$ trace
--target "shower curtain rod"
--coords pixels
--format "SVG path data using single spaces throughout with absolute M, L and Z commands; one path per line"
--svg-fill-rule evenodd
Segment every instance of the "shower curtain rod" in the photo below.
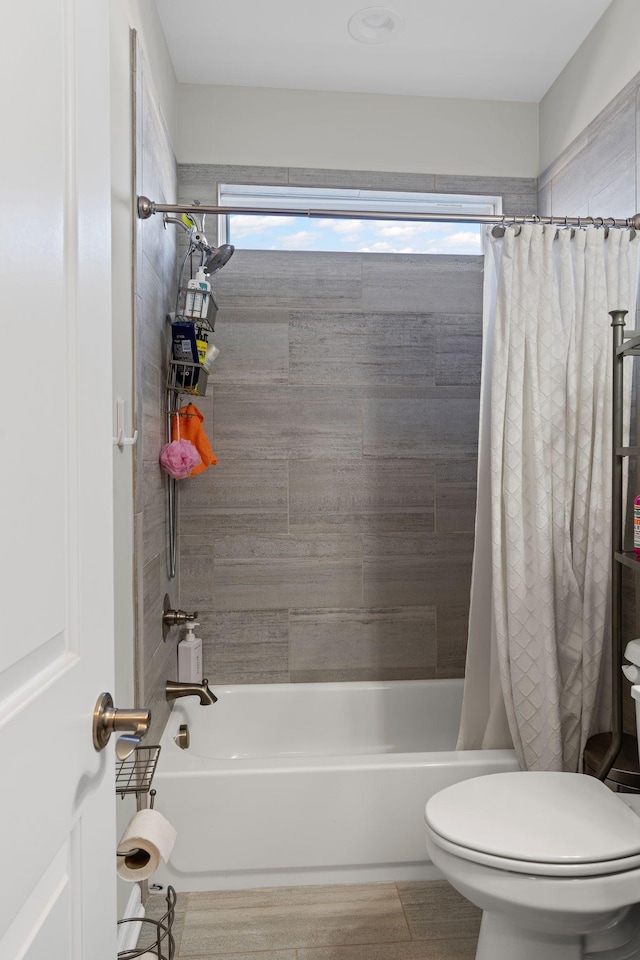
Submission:
M 178 205 L 157 203 L 144 196 L 140 196 L 137 202 L 138 218 L 147 219 L 157 213 L 178 214 L 199 214 L 224 215 L 241 214 L 279 216 L 303 216 L 311 218 L 330 218 L 415 221 L 420 222 L 440 222 L 479 223 L 500 225 L 536 223 L 564 226 L 581 226 L 593 225 L 607 227 L 640 229 L 640 213 L 626 219 L 582 217 L 540 217 L 536 215 L 527 215 L 521 216 L 497 214 L 476 215 L 468 214 L 448 214 L 389 211 L 362 211 L 302 209 L 275 209 L 260 207 L 228 207 L 208 205 Z

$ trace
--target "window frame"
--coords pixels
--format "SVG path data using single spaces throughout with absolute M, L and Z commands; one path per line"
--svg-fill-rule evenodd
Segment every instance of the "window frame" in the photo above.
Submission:
M 502 215 L 502 195 L 438 193 L 434 191 L 397 191 L 350 188 L 304 187 L 291 185 L 219 183 L 217 189 L 218 205 L 240 211 L 242 207 L 265 209 L 290 210 L 292 216 L 311 209 L 318 210 L 353 212 L 353 219 L 358 219 L 358 212 L 380 212 L 384 221 L 384 212 L 398 212 L 417 213 L 424 212 L 451 213 L 457 216 L 468 213 L 473 215 Z M 230 225 L 230 214 L 218 215 L 218 243 L 234 242 Z M 294 252 L 305 251 L 304 247 L 291 247 L 271 252 Z M 388 223 L 415 224 L 415 220 L 392 219 Z M 254 250 L 266 248 L 237 245 L 239 249 Z M 461 226 L 467 221 L 445 221 L 443 225 L 450 223 Z M 332 252 L 359 252 L 339 249 Z M 424 255 L 428 252 L 418 251 L 414 255 Z M 380 251 L 358 251 L 363 254 Z M 310 247 L 308 252 L 320 252 Z M 404 254 L 391 252 L 394 256 Z

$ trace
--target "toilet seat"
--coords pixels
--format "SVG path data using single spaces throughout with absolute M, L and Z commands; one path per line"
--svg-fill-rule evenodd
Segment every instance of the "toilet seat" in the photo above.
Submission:
M 598 861 L 593 863 L 569 864 L 545 863 L 497 856 L 457 845 L 441 837 L 431 828 L 430 833 L 432 841 L 442 849 L 461 859 L 503 871 L 524 874 L 528 876 L 565 878 L 595 877 L 626 872 L 640 867 L 640 854 L 610 861 Z
M 545 877 L 589 877 L 624 872 L 640 867 L 640 818 L 596 778 L 575 774 L 543 772 L 516 772 L 490 775 L 460 782 L 444 789 L 429 800 L 426 809 L 426 818 L 432 842 L 455 856 L 500 870 Z

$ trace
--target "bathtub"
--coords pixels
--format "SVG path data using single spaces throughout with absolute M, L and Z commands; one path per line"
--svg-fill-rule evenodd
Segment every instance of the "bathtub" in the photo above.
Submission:
M 203 708 L 195 697 L 176 701 L 163 737 L 154 786 L 157 791 L 156 806 L 176 828 L 178 836 L 169 864 L 154 874 L 153 883 L 173 885 L 179 892 L 303 884 L 365 882 L 438 878 L 439 873 L 426 857 L 424 807 L 429 796 L 454 782 L 485 774 L 519 769 L 511 750 L 454 751 L 462 697 L 462 680 L 421 681 L 309 683 L 212 687 L 219 699 L 215 705 Z M 190 747 L 184 751 L 173 741 L 181 723 L 189 725 Z

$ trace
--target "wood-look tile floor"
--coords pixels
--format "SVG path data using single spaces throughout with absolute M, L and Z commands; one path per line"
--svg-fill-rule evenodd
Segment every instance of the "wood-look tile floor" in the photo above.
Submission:
M 381 960 L 474 960 L 481 913 L 445 881 L 413 882 L 270 888 L 179 894 L 174 927 L 177 960 Z M 165 906 L 163 895 L 151 895 L 147 904 L 147 916 L 159 916 Z

